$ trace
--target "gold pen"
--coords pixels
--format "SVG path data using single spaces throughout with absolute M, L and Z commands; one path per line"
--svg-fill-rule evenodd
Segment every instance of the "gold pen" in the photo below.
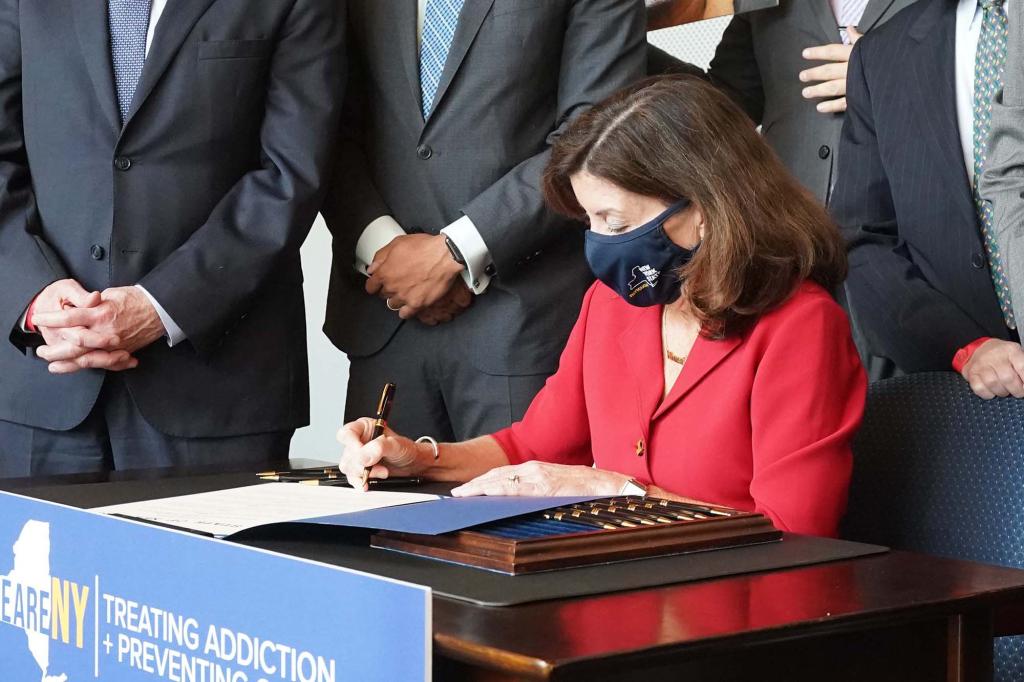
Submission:
M 295 469 L 275 470 L 263 471 L 256 474 L 260 477 L 285 476 L 296 476 L 305 475 L 314 476 L 334 474 L 338 474 L 340 469 L 336 466 L 330 466 L 328 467 L 301 468 Z
M 397 388 L 395 384 L 391 383 L 386 383 L 383 389 L 379 400 L 373 429 L 369 441 L 377 439 L 384 433 L 395 396 Z M 367 485 L 372 467 L 365 467 L 362 477 L 362 487 Z
M 626 506 L 626 508 L 632 510 L 636 508 L 658 513 L 675 520 L 692 521 L 703 519 L 708 517 L 691 512 L 688 512 L 663 506 L 643 498 L 627 498 L 609 498 L 609 502 Z
M 406 487 L 422 485 L 423 481 L 420 477 L 393 477 L 384 479 L 369 479 L 367 483 L 371 488 L 389 488 Z M 299 481 L 299 485 L 316 486 L 341 487 L 351 487 L 346 478 L 334 477 L 329 478 L 311 479 Z
M 610 511 L 625 510 L 637 516 L 648 520 L 650 522 L 645 525 L 650 525 L 654 523 L 662 524 L 673 523 L 674 520 L 663 515 L 652 509 L 645 508 L 640 505 L 632 503 L 618 503 L 606 501 L 598 501 L 590 503 L 607 509 Z
M 563 521 L 573 523 L 580 523 L 584 525 L 607 530 L 616 529 L 620 527 L 597 519 L 591 519 L 581 512 L 575 512 L 572 510 L 562 510 L 556 509 L 541 513 L 545 519 Z
M 685 502 L 672 501 L 658 498 L 654 500 L 659 506 L 689 511 L 697 515 L 704 515 L 705 518 L 712 516 L 726 517 L 733 516 L 733 512 L 719 508 L 701 504 Z
M 617 519 L 621 519 L 636 524 L 647 526 L 654 525 L 658 525 L 658 523 L 647 516 L 631 512 L 625 510 L 624 506 L 604 503 L 600 501 L 593 501 L 586 504 L 593 510 L 599 510 L 615 516 Z
M 633 528 L 642 525 L 639 521 L 631 519 L 620 513 L 616 513 L 597 507 L 580 504 L 573 504 L 570 509 L 580 514 L 594 516 L 620 527 L 624 527 Z
M 300 474 L 292 475 L 288 474 L 262 475 L 258 478 L 263 481 L 288 482 L 300 482 L 313 480 L 330 479 L 337 479 L 341 478 L 341 473 L 335 473 L 311 475 L 313 474 Z

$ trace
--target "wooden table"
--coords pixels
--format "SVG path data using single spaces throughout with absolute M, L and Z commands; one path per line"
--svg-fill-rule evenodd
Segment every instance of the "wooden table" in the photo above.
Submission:
M 1024 571 L 897 552 L 808 567 L 634 591 L 502 608 L 486 608 L 438 597 L 434 601 L 435 680 L 650 680 L 796 682 L 807 680 L 838 682 L 980 681 L 990 679 L 996 616 L 1024 612 Z M 125 501 L 138 480 L 179 476 L 184 472 L 150 472 L 0 482 L 0 488 L 73 505 L 103 497 L 99 503 Z M 209 489 L 210 484 L 181 479 L 185 488 Z

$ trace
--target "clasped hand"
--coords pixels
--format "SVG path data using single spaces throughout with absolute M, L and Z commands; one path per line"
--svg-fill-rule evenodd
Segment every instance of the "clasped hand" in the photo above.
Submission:
M 49 372 L 56 374 L 69 374 L 85 369 L 101 369 L 111 371 L 122 371 L 135 368 L 139 363 L 133 354 L 157 340 L 166 333 L 156 311 L 144 293 L 135 287 L 118 287 L 99 292 L 87 292 L 76 280 L 66 279 L 51 284 L 35 300 L 31 322 L 42 336 L 46 344 L 36 349 L 36 355 L 49 363 Z
M 369 277 L 365 286 L 367 292 L 384 300 L 404 319 L 416 317 L 423 323 L 431 326 L 451 320 L 471 304 L 473 296 L 458 276 L 464 268 L 451 257 L 442 235 L 412 234 L 397 237 L 377 252 L 367 270 Z

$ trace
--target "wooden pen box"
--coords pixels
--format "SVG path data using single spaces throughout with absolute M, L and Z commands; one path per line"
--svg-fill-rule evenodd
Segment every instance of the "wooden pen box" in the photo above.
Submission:
M 514 575 L 722 548 L 778 541 L 782 535 L 764 515 L 715 506 L 729 515 L 624 528 L 604 529 L 581 525 L 574 522 L 544 518 L 543 514 L 533 514 L 440 535 L 422 535 L 378 530 L 371 538 L 371 546 Z

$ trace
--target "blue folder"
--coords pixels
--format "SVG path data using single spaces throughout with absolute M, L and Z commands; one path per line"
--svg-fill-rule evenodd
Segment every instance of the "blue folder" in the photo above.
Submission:
M 351 527 L 431 535 L 437 535 L 557 507 L 586 502 L 602 498 L 602 496 L 574 497 L 484 497 L 463 498 L 445 497 L 436 500 L 366 511 L 303 520 L 302 523 Z

